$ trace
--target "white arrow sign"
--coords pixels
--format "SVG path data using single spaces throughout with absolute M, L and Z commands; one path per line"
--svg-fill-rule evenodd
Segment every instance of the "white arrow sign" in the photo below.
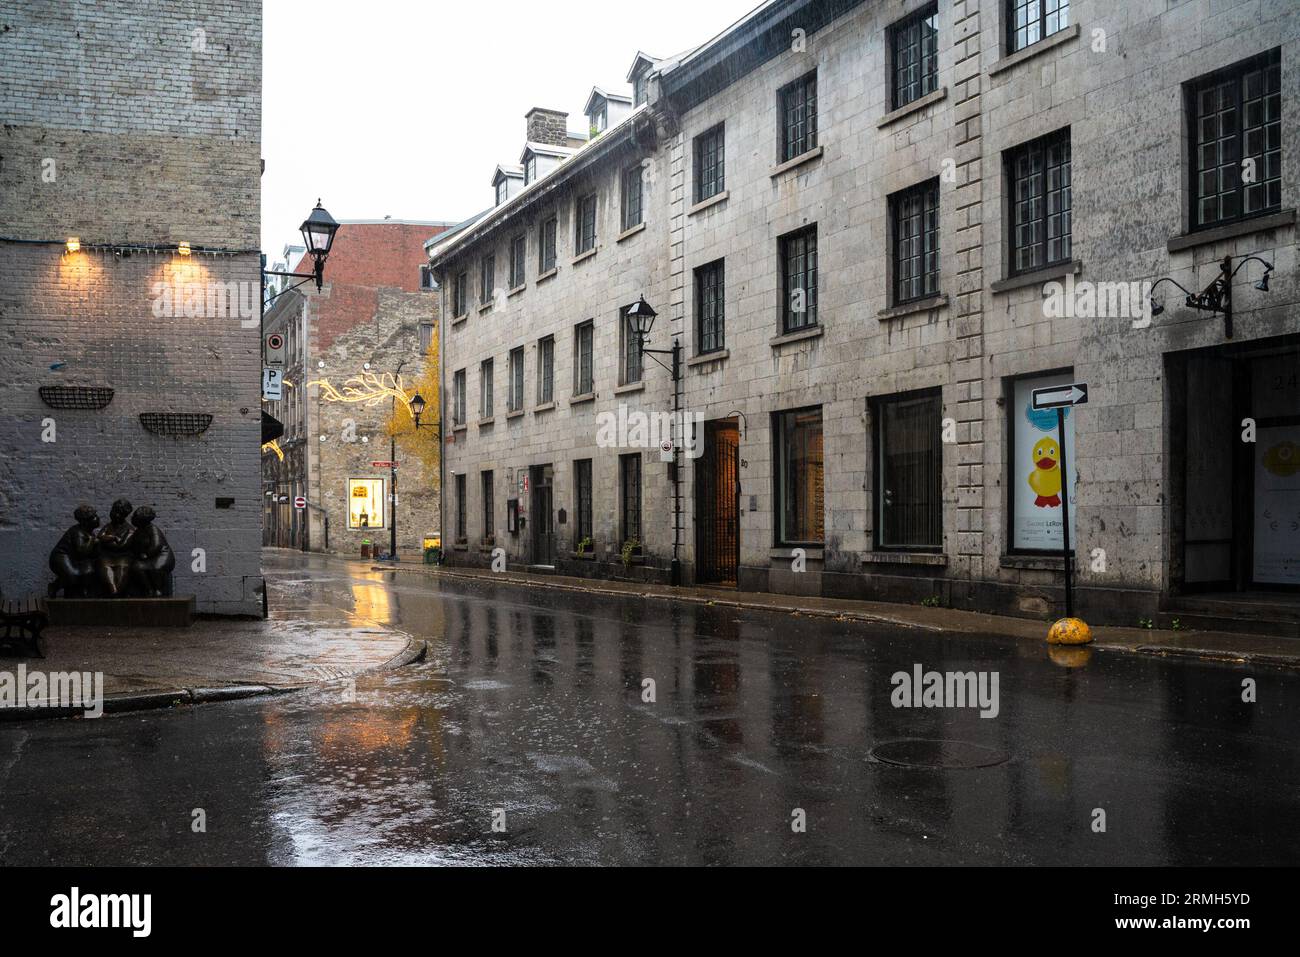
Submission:
M 1088 387 L 1086 383 L 1078 383 L 1032 390 L 1032 407 L 1036 410 L 1048 409 L 1086 404 L 1088 399 Z

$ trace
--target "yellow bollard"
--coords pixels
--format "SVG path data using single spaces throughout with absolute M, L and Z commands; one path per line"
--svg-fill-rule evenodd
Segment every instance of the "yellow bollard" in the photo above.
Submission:
M 1093 639 L 1090 628 L 1082 619 L 1070 617 L 1058 620 L 1051 626 L 1047 638 L 1048 644 L 1069 645 L 1081 645 L 1090 643 Z

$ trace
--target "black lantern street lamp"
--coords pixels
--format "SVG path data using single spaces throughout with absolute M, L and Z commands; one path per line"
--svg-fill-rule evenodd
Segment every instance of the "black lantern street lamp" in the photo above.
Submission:
M 1160 278 L 1151 288 L 1152 293 L 1162 283 L 1167 282 L 1175 286 L 1185 294 L 1185 305 L 1190 308 L 1224 315 L 1224 338 L 1231 339 L 1233 335 L 1232 281 L 1238 271 L 1251 261 L 1258 262 L 1266 268 L 1261 279 L 1253 285 L 1256 290 L 1269 292 L 1269 277 L 1274 268 L 1272 264 L 1252 254 L 1241 259 L 1234 268 L 1232 256 L 1227 256 L 1220 262 L 1220 274 L 1200 293 L 1193 293 L 1170 277 Z M 1150 302 L 1152 317 L 1161 315 L 1166 307 L 1152 296 Z
M 278 296 L 307 282 L 314 280 L 318 291 L 322 290 L 324 266 L 339 225 L 322 206 L 318 198 L 318 202 L 300 228 L 307 252 L 313 258 L 313 272 L 305 274 L 300 273 L 263 270 L 263 276 L 280 276 L 300 279 L 301 281 L 277 293 L 263 302 L 263 309 Z
M 648 303 L 642 295 L 637 302 L 629 306 L 626 314 L 642 340 L 648 339 L 657 313 Z
M 339 225 L 322 206 L 318 197 L 318 203 L 300 227 L 307 251 L 314 259 L 314 275 L 318 291 L 322 288 L 323 268 Z
M 625 314 L 637 336 L 640 353 L 647 354 L 660 366 L 670 372 L 673 385 L 673 407 L 674 419 L 679 433 L 672 450 L 673 459 L 671 467 L 674 503 L 674 532 L 673 555 L 671 566 L 671 585 L 681 585 L 680 554 L 680 543 L 682 529 L 680 455 L 685 424 L 682 420 L 680 406 L 681 356 L 682 350 L 679 338 L 674 338 L 671 349 L 652 349 L 646 347 L 657 314 L 642 294 L 637 302 L 628 306 Z M 671 357 L 671 366 L 665 365 L 656 355 L 666 355 Z
M 390 560 L 397 561 L 397 463 L 396 462 L 395 431 L 390 433 L 390 495 L 391 511 L 390 534 Z M 426 408 L 426 400 L 417 392 L 406 402 L 416 429 L 421 428 L 421 418 Z M 396 423 L 396 394 L 391 398 L 393 423 Z M 407 360 L 403 358 L 394 373 L 395 380 Z

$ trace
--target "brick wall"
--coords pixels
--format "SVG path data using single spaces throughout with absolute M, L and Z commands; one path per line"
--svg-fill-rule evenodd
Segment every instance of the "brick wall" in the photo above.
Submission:
M 0 116 L 0 234 L 10 238 L 54 241 L 77 235 L 86 247 L 74 255 L 58 245 L 0 244 L 0 541 L 0 585 L 10 597 L 43 591 L 51 577 L 45 558 L 80 502 L 95 504 L 103 520 L 117 497 L 152 506 L 177 555 L 176 592 L 196 595 L 200 612 L 247 614 L 260 613 L 259 332 L 257 327 L 260 137 L 261 3 L 236 0 L 216 4 L 151 2 L 55 5 L 19 0 L 0 12 Z M 235 282 L 253 311 L 205 308 L 190 316 L 160 307 L 161 289 L 188 290 Z M 101 411 L 56 411 L 43 404 L 36 391 L 42 385 L 104 385 L 116 390 L 112 403 Z M 161 437 L 143 430 L 138 414 L 149 411 L 210 413 L 212 425 L 198 437 Z M 182 257 L 173 251 L 135 252 L 124 258 L 90 244 L 168 244 L 182 241 L 234 252 Z M 196 571 L 195 549 L 201 549 L 206 570 Z
M 368 372 L 400 374 L 407 394 L 419 390 L 432 407 L 437 398 L 436 369 L 430 370 L 420 342 L 421 325 L 437 327 L 439 294 L 421 289 L 419 267 L 426 262 L 423 243 L 447 227 L 440 223 L 367 222 L 343 224 L 337 232 L 326 269 L 326 283 L 319 294 L 312 286 L 301 287 L 306 300 L 305 383 L 326 380 L 341 390 L 346 379 Z M 307 498 L 330 516 L 330 551 L 358 556 L 363 538 L 386 553 L 390 546 L 389 468 L 371 466 L 372 461 L 390 461 L 388 426 L 393 405 L 386 397 L 376 404 L 327 402 L 318 384 L 305 387 Z M 429 415 L 421 432 L 412 433 L 410 418 L 398 410 L 398 549 L 407 556 L 420 554 L 423 539 L 439 533 L 437 446 Z M 348 528 L 348 479 L 377 478 L 384 482 L 382 528 L 377 515 L 367 530 Z M 312 549 L 324 548 L 323 518 L 315 509 L 310 516 Z

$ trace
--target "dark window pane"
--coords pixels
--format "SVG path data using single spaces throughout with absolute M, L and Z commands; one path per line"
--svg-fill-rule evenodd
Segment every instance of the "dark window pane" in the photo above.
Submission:
M 695 171 L 696 185 L 695 194 L 696 202 L 703 201 L 725 190 L 724 126 L 720 124 L 695 139 Z
M 538 348 L 539 378 L 538 403 L 547 403 L 553 401 L 554 395 L 554 337 L 547 337 L 539 342 Z
M 642 538 L 641 519 L 641 453 L 620 456 L 620 527 L 622 542 L 632 541 L 640 543 Z
M 1070 23 L 1069 0 L 1007 0 L 1009 13 L 1008 22 L 1008 52 L 1015 52 L 1068 27 Z
M 817 82 L 815 73 L 811 73 L 782 89 L 780 96 L 782 127 L 781 160 L 789 160 L 814 148 L 817 144 Z
M 556 255 L 557 218 L 552 217 L 543 222 L 539 237 L 539 273 L 547 273 L 555 267 Z
M 930 6 L 892 29 L 893 83 L 892 108 L 897 109 L 937 89 L 937 7 Z
M 1281 119 L 1275 92 L 1280 81 L 1280 53 L 1273 52 L 1191 84 L 1187 98 L 1195 112 L 1190 125 L 1195 137 L 1189 153 L 1192 170 L 1191 180 L 1195 193 L 1192 206 L 1195 227 L 1214 226 L 1279 209 L 1281 196 Z
M 783 237 L 779 240 L 782 275 L 782 319 L 784 332 L 791 332 L 817 324 L 817 236 L 815 225 Z
M 622 212 L 621 229 L 626 230 L 642 223 L 642 211 L 643 185 L 642 170 L 640 166 L 628 168 L 623 174 L 622 191 Z
M 576 210 L 576 224 L 575 233 L 576 239 L 575 254 L 580 254 L 594 248 L 596 240 L 596 222 L 597 198 L 595 193 L 578 199 Z
M 1025 144 L 1010 153 L 1007 165 L 1011 177 L 1012 213 L 1011 227 L 1012 273 L 1021 273 L 1068 261 L 1072 254 L 1072 236 L 1071 161 L 1069 130 L 1064 130 Z
M 931 297 L 938 294 L 939 244 L 939 182 L 934 180 L 903 191 L 891 198 L 894 235 L 894 300 L 896 304 Z
M 481 473 L 483 538 L 494 535 L 495 530 L 494 519 L 494 503 L 493 472 L 489 470 Z
M 575 461 L 575 546 L 585 538 L 594 538 L 592 503 L 592 461 L 588 459 Z
M 455 477 L 456 511 L 456 531 L 458 540 L 463 540 L 467 538 L 467 515 L 466 476 L 458 473 Z
M 492 302 L 495 285 L 495 258 L 492 254 L 482 258 L 480 276 L 480 304 L 486 304 Z
M 725 348 L 724 300 L 725 296 L 724 263 L 720 260 L 696 270 L 696 310 L 698 326 L 697 333 L 698 353 L 703 354 L 718 351 Z
M 594 392 L 593 363 L 594 333 L 594 326 L 590 321 L 577 327 L 575 346 L 575 361 L 576 375 L 575 388 L 576 394 L 583 395 Z

